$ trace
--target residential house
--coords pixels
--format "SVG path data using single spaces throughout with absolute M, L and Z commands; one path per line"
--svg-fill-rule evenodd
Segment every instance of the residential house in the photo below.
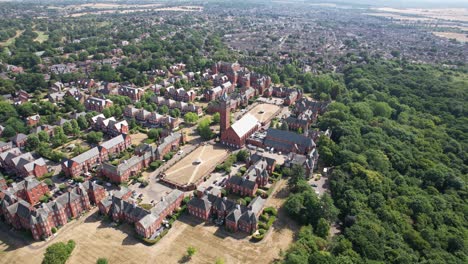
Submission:
M 89 97 L 89 98 L 85 100 L 85 106 L 88 111 L 92 111 L 101 112 L 105 109 L 108 108 L 113 105 L 113 102 L 112 101 L 108 99 L 104 99 L 93 97 Z

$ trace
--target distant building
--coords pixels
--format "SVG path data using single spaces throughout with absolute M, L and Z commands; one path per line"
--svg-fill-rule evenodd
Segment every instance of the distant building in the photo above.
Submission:
M 88 111 L 92 111 L 101 112 L 105 109 L 108 108 L 113 105 L 113 102 L 112 101 L 108 99 L 104 99 L 93 97 L 89 97 L 85 102 L 85 107 Z

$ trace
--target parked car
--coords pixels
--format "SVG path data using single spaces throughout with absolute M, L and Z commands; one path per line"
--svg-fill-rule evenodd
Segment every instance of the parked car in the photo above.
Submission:
M 312 187 L 317 187 L 317 185 L 315 184 L 311 184 Z

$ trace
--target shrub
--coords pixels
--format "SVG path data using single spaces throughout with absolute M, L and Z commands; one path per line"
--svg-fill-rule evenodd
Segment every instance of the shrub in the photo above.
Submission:
M 151 210 L 152 207 L 154 207 L 150 204 L 140 204 L 139 206 L 146 210 Z
M 266 222 L 270 219 L 269 218 L 267 214 L 263 214 L 260 216 L 260 220 L 264 222 Z
M 48 178 L 44 180 L 44 183 L 49 186 L 52 186 L 53 184 L 52 180 Z
M 75 182 L 79 182 L 80 183 L 84 182 L 84 177 L 80 176 L 76 176 L 78 177 L 74 177 L 73 179 Z
M 252 240 L 256 242 L 260 241 L 264 238 L 264 234 L 256 234 L 252 236 Z
M 97 264 L 108 264 L 108 260 L 105 258 L 99 258 L 96 263 Z
M 155 170 L 160 167 L 163 163 L 163 161 L 159 160 L 155 161 L 150 164 L 150 169 L 154 171 Z
M 42 203 L 46 203 L 49 199 L 49 197 L 45 195 L 42 195 L 39 199 L 40 202 Z
M 264 209 L 264 213 L 266 213 L 270 215 L 277 216 L 277 212 L 278 213 L 276 208 L 272 207 L 268 207 Z
M 270 228 L 272 224 L 273 224 L 276 219 L 276 217 L 275 216 L 271 216 L 268 221 L 267 224 L 268 228 Z
M 49 246 L 46 250 L 42 264 L 65 264 L 68 259 L 70 256 L 75 246 L 75 242 L 73 240 L 69 240 L 66 244 L 62 242 L 55 243 Z
M 57 231 L 57 228 L 56 227 L 52 227 L 51 230 L 51 231 L 54 235 Z
M 251 202 L 252 198 L 250 197 L 245 197 L 244 199 L 247 205 Z
M 245 167 L 241 167 L 239 170 L 240 173 L 244 174 L 246 172 L 247 168 Z

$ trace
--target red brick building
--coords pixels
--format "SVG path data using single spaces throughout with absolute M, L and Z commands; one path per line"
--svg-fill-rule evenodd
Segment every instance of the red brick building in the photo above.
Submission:
M 97 198 L 102 200 L 105 194 L 103 187 L 85 182 L 58 197 L 54 200 L 43 204 L 39 207 L 35 208 L 25 200 L 10 193 L 6 194 L 1 202 L 0 212 L 5 216 L 5 221 L 16 229 L 23 229 L 30 230 L 34 239 L 37 240 L 49 237 L 53 234 L 52 228 L 65 225 L 69 219 L 76 218 L 91 208 L 91 200 Z
M 101 201 L 99 207 L 101 214 L 109 215 L 116 222 L 127 222 L 135 225 L 136 232 L 142 237 L 147 238 L 154 236 L 161 227 L 163 221 L 176 210 L 179 208 L 184 196 L 184 192 L 175 189 L 168 194 L 149 211 L 140 207 L 119 192 Z
M 39 123 L 40 119 L 40 117 L 37 113 L 36 115 L 30 116 L 26 118 L 26 124 L 29 126 L 35 126 Z
M 113 105 L 113 102 L 112 101 L 108 99 L 104 99 L 93 97 L 89 97 L 85 102 L 85 107 L 88 111 L 92 111 L 101 112 L 105 109 L 108 108 Z
M 121 86 L 118 90 L 118 94 L 121 95 L 129 97 L 133 102 L 137 102 L 141 100 L 141 99 L 144 94 L 144 90 L 141 88 L 137 88 L 129 86 Z
M 200 193 L 199 191 L 198 195 L 192 198 L 187 205 L 189 214 L 206 221 L 212 220 L 211 221 L 217 224 L 224 224 L 228 230 L 235 232 L 240 231 L 251 234 L 258 228 L 258 217 L 263 210 L 265 200 L 260 197 L 255 198 L 246 206 L 240 205 L 235 202 L 224 197 L 220 197 L 209 193 Z
M 260 127 L 258 120 L 251 114 L 247 114 L 237 121 L 231 126 L 230 123 L 230 108 L 227 104 L 228 99 L 223 99 L 221 103 L 220 112 L 220 122 L 221 142 L 226 145 L 232 147 L 236 148 L 240 148 L 245 145 L 246 139 L 256 132 Z
M 122 134 L 103 143 L 99 146 L 91 149 L 77 156 L 62 163 L 62 169 L 67 176 L 71 177 L 75 177 L 87 172 L 93 168 L 96 168 L 98 164 L 102 163 L 109 160 L 109 156 L 117 154 L 123 151 L 131 146 L 131 140 L 130 135 Z
M 177 89 L 172 86 L 166 89 L 165 97 L 168 99 L 172 99 L 176 101 L 190 102 L 194 101 L 196 96 L 196 92 L 193 90 L 186 91 L 184 88 L 181 88 Z

